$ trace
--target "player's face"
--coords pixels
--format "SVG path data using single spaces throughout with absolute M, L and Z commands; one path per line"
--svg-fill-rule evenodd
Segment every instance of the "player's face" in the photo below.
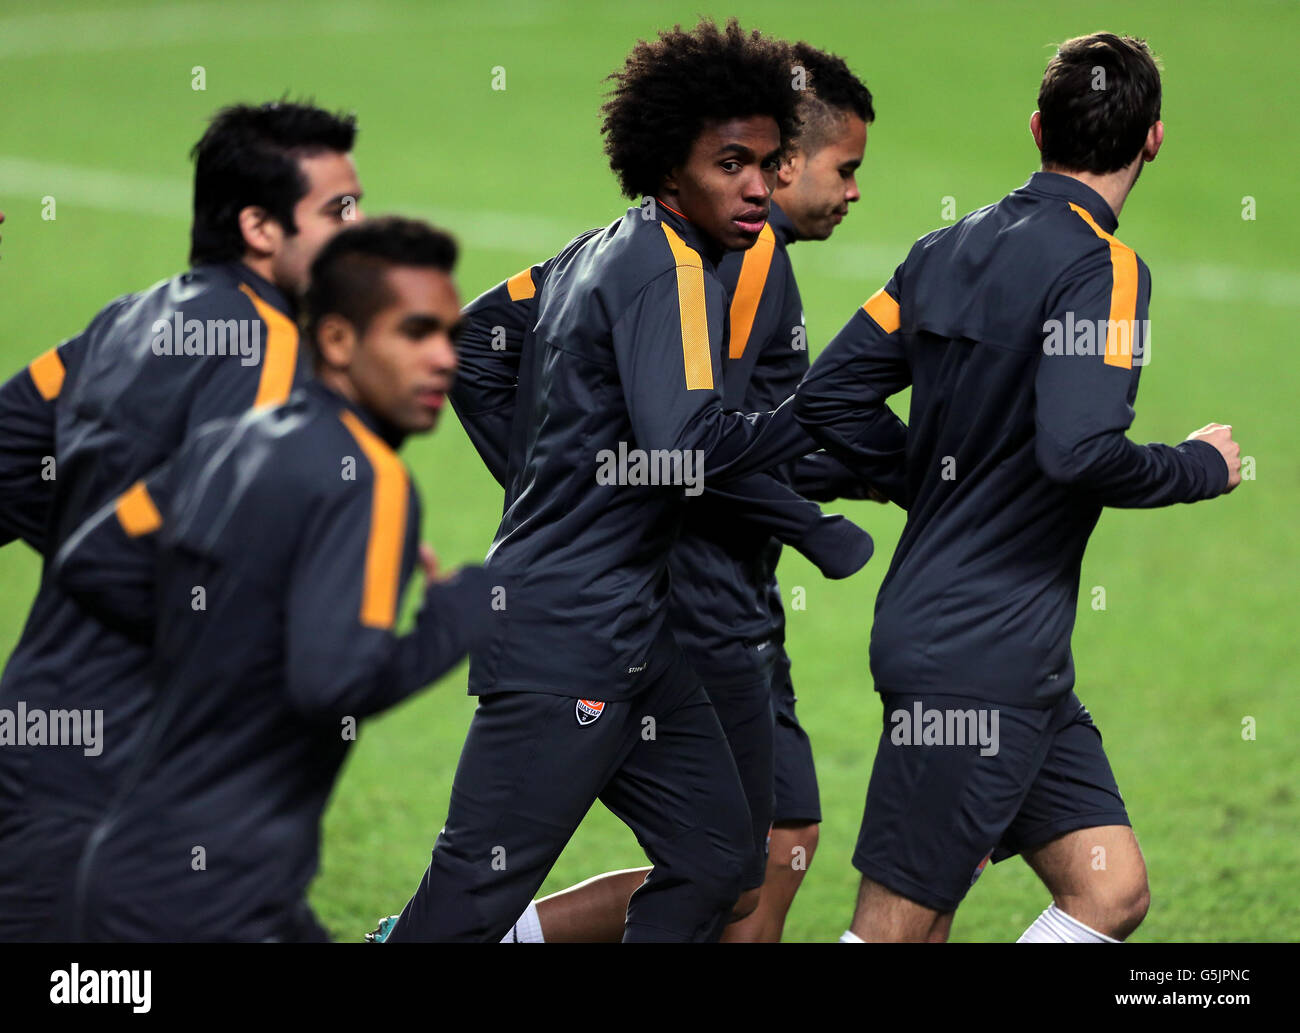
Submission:
M 360 204 L 362 191 L 351 155 L 328 151 L 299 159 L 299 166 L 308 183 L 308 191 L 294 207 L 294 220 L 298 232 L 283 237 L 271 258 L 272 280 L 283 290 L 300 300 L 307 289 L 311 264 L 325 243 L 341 229 L 362 219 Z
M 353 353 L 346 372 L 357 401 L 395 428 L 407 434 L 426 432 L 434 427 L 447 398 L 457 366 L 454 338 L 460 328 L 460 304 L 455 284 L 447 272 L 417 267 L 394 267 L 386 272 L 386 283 L 394 301 L 374 316 Z
M 769 115 L 726 121 L 707 128 L 697 137 L 686 162 L 665 179 L 664 199 L 694 224 L 708 238 L 725 250 L 744 250 L 754 245 L 768 218 L 771 194 L 776 182 L 780 137 L 778 126 Z
M 789 183 L 782 182 L 773 195 L 794 226 L 797 240 L 826 240 L 847 214 L 849 206 L 861 197 L 856 182 L 856 172 L 862 162 L 867 139 L 866 122 L 851 113 L 840 121 L 838 133 L 811 155 L 796 152 L 782 178 L 791 177 Z

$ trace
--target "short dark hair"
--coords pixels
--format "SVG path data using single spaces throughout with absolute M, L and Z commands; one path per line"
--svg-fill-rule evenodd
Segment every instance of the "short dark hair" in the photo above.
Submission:
M 1160 119 L 1161 87 L 1159 65 L 1144 39 L 1096 33 L 1064 41 L 1047 65 L 1037 98 L 1041 121 L 1041 154 L 1044 167 L 1053 166 L 1069 171 L 1084 171 L 1101 174 L 1117 171 L 1131 163 L 1141 151 L 1150 127 Z
M 855 115 L 869 125 L 875 120 L 875 114 L 869 89 L 850 69 L 841 57 L 819 49 L 801 40 L 790 47 L 792 66 L 805 69 L 806 87 L 800 100 L 798 111 L 801 123 L 795 143 L 807 156 L 821 149 L 838 132 L 845 116 Z
M 316 330 L 323 317 L 332 314 L 341 315 L 351 323 L 359 335 L 364 334 L 372 318 L 394 301 L 384 276 L 391 267 L 433 268 L 451 274 L 457 258 L 458 245 L 450 235 L 422 221 L 393 216 L 385 216 L 367 220 L 339 231 L 323 247 L 311 266 L 310 283 L 304 301 L 304 314 L 309 340 L 314 343 Z
M 191 264 L 235 261 L 242 257 L 246 249 L 237 218 L 241 208 L 260 205 L 291 235 L 297 232 L 292 210 L 309 188 L 298 159 L 327 151 L 347 153 L 353 149 L 357 128 L 353 114 L 331 113 L 306 103 L 279 101 L 256 106 L 239 104 L 219 109 L 191 153 L 195 161 L 194 204 L 190 256 Z
M 606 154 L 626 197 L 634 198 L 655 193 L 671 170 L 684 164 L 697 138 L 709 124 L 758 115 L 771 116 L 777 123 L 783 148 L 796 134 L 798 91 L 793 89 L 788 46 L 755 30 L 747 34 L 733 17 L 722 30 L 710 19 L 703 19 L 688 33 L 679 26 L 660 32 L 656 41 L 638 40 L 622 68 L 607 77 L 615 82 L 602 109 Z

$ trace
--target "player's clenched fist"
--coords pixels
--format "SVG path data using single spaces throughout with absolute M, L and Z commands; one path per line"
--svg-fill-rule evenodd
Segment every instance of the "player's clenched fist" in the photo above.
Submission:
M 1231 491 L 1241 483 L 1241 465 L 1239 444 L 1233 440 L 1231 425 L 1211 423 L 1189 435 L 1188 440 L 1202 440 L 1212 445 L 1221 455 L 1228 467 L 1228 483 L 1225 493 Z

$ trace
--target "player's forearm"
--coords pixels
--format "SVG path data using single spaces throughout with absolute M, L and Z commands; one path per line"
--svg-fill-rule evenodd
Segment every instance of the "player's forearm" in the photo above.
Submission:
M 464 310 L 462 331 L 458 344 L 458 371 L 449 395 L 450 401 L 473 444 L 493 476 L 504 485 L 506 472 L 510 430 L 517 404 L 519 368 L 531 305 L 511 301 L 504 283 L 479 297 Z
M 818 502 L 828 502 L 840 499 L 861 500 L 871 498 L 892 501 L 906 510 L 906 456 L 904 450 L 889 462 L 881 464 L 869 477 L 865 477 L 849 467 L 828 452 L 816 452 L 802 458 L 792 467 L 792 485 L 799 494 Z
M 45 543 L 45 529 L 54 489 L 52 461 L 54 453 L 54 406 L 40 392 L 29 368 L 23 368 L 0 387 L 0 546 L 20 537 L 38 551 L 42 551 Z
M 813 450 L 816 446 L 795 417 L 790 399 L 771 412 L 746 414 L 725 413 L 718 409 L 705 412 L 678 435 L 676 446 L 684 451 L 697 451 L 703 455 L 705 483 L 723 486 L 739 478 L 774 467 Z
M 789 466 L 792 487 L 799 495 L 816 502 L 829 502 L 840 498 L 861 499 L 867 497 L 869 488 L 855 473 L 833 456 L 823 451 L 817 451 L 800 457 Z
M 1111 432 L 1080 443 L 1065 444 L 1040 426 L 1036 441 L 1036 452 L 1039 465 L 1050 479 L 1088 495 L 1103 505 L 1120 508 L 1151 508 L 1214 498 L 1228 488 L 1227 466 L 1212 445 L 1197 441 L 1185 441 L 1175 447 L 1159 443 L 1142 446 L 1128 440 L 1122 432 Z
M 797 416 L 810 435 L 858 481 L 868 485 L 901 507 L 906 508 L 906 426 L 892 411 L 881 396 L 873 400 L 867 394 L 854 395 L 823 379 L 810 379 L 801 384 L 795 398 Z
M 313 648 L 315 637 L 304 638 L 288 660 L 289 692 L 298 711 L 311 719 L 329 722 L 346 716 L 367 717 L 388 709 L 438 680 L 490 637 L 493 627 L 492 577 L 479 567 L 466 567 L 449 579 L 430 584 L 411 633 L 400 636 L 361 628 L 360 634 L 384 637 L 368 646 L 360 641 L 348 655 L 352 662 L 342 662 L 339 652 L 324 653 Z
M 871 557 L 874 547 L 869 534 L 841 515 L 824 514 L 818 505 L 802 497 L 770 474 L 754 474 L 706 491 L 706 502 L 716 519 L 737 521 L 793 547 L 817 566 L 824 576 L 834 579 L 847 577 L 859 570 Z

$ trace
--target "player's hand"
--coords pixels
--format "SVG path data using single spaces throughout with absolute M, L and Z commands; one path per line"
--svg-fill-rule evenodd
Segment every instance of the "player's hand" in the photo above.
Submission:
M 426 543 L 420 543 L 418 553 L 426 587 L 433 582 L 440 580 L 438 576 L 439 570 L 439 562 L 433 549 Z
M 871 501 L 881 504 L 888 504 L 889 499 L 879 491 L 873 487 L 869 487 L 866 498 Z
M 1230 492 L 1241 483 L 1241 465 L 1239 444 L 1233 440 L 1231 425 L 1211 423 L 1189 435 L 1187 440 L 1202 440 L 1213 446 L 1221 455 L 1228 468 L 1228 483 L 1225 493 Z

